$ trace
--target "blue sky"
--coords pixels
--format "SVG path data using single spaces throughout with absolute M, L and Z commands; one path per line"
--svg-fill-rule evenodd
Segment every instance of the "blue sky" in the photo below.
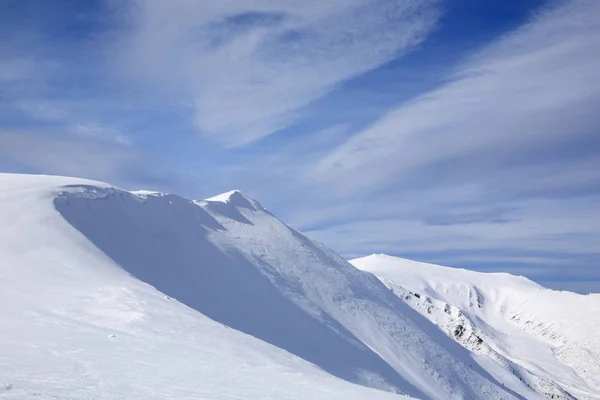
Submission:
M 211 0 L 141 1 L 7 0 L 0 3 L 0 170 L 79 176 L 111 182 L 127 189 L 147 188 L 177 193 L 189 198 L 203 198 L 235 188 L 245 191 L 291 225 L 348 257 L 382 253 L 483 271 L 505 271 L 526 276 L 551 287 L 600 292 L 600 23 L 600 3 L 596 0 L 487 0 L 333 0 L 329 1 Z

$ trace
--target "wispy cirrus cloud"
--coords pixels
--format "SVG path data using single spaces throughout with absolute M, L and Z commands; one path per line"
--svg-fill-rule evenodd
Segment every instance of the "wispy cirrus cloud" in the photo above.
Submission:
M 12 172 L 28 172 L 77 177 L 109 182 L 128 189 L 147 189 L 177 192 L 183 188 L 193 192 L 198 190 L 198 183 L 181 171 L 175 171 L 157 163 L 141 151 L 130 144 L 100 137 L 96 135 L 85 135 L 60 131 L 42 130 L 0 130 L 0 161 L 4 169 L 8 169 Z
M 43 173 L 84 177 L 95 179 L 117 178 L 121 171 L 139 162 L 140 156 L 136 151 L 126 146 L 100 140 L 73 135 L 55 134 L 47 132 L 7 131 L 0 131 L 0 157 L 21 165 L 25 168 Z
M 600 29 L 595 16 L 600 13 L 600 3 L 586 0 L 553 2 L 532 18 L 530 22 L 492 42 L 470 56 L 456 68 L 448 83 L 401 104 L 373 124 L 353 135 L 315 163 L 311 174 L 323 194 L 322 208 L 314 211 L 303 210 L 290 215 L 291 222 L 319 240 L 336 244 L 336 249 L 349 257 L 373 251 L 392 253 L 443 263 L 457 262 L 473 268 L 502 270 L 514 265 L 536 264 L 534 278 L 555 275 L 574 281 L 600 275 L 597 243 L 600 239 L 599 200 L 600 143 L 598 110 L 600 106 Z
M 457 69 L 452 82 L 401 105 L 333 151 L 318 164 L 314 175 L 338 182 L 341 189 L 361 190 L 380 186 L 435 165 L 437 172 L 456 172 L 478 166 L 488 170 L 560 159 L 560 157 L 549 157 L 548 153 L 569 150 L 569 146 L 577 146 L 580 151 L 586 144 L 597 143 L 597 110 L 600 105 L 600 30 L 596 17 L 600 11 L 600 3 L 587 0 L 575 0 L 543 12 L 526 25 L 493 43 L 471 57 Z
M 337 84 L 390 61 L 420 43 L 435 26 L 439 13 L 437 0 L 415 1 L 372 0 L 320 1 L 270 1 L 266 0 L 202 1 L 181 0 L 169 2 L 147 0 L 127 4 L 121 20 L 122 29 L 111 47 L 115 70 L 122 72 L 125 80 L 134 80 L 146 87 L 162 88 L 163 96 L 176 95 L 191 110 L 196 126 L 203 135 L 227 146 L 238 146 L 252 142 L 291 125 L 305 106 L 332 90 Z

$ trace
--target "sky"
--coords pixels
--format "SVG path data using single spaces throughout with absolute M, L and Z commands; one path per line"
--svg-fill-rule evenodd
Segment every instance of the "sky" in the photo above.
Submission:
M 0 0 L 0 171 L 68 175 L 110 182 L 123 188 L 161 190 L 200 200 L 236 188 L 256 199 L 285 222 L 348 258 L 378 253 L 487 272 L 502 271 L 525 276 L 551 288 L 600 293 L 600 2 L 596 0 L 228 0 L 89 0 Z

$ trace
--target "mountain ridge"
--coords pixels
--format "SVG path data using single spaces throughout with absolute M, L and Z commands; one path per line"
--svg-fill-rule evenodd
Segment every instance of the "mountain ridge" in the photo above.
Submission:
M 337 254 L 286 225 L 253 200 L 230 193 L 224 201 L 207 200 L 193 201 L 171 194 L 142 191 L 129 192 L 104 183 L 65 177 L 0 174 L 0 219 L 1 301 L 12 306 L 2 311 L 2 319 L 11 327 L 9 333 L 0 333 L 0 348 L 12 357 L 0 359 L 8 394 L 36 393 L 53 399 L 66 398 L 65 393 L 75 392 L 81 398 L 143 398 L 163 397 L 197 398 L 199 393 L 217 399 L 244 394 L 242 398 L 287 398 L 301 392 L 305 398 L 363 398 L 372 387 L 380 398 L 403 395 L 426 399 L 500 399 L 540 397 L 528 386 L 508 378 L 502 367 L 480 364 L 480 357 L 448 337 L 372 275 L 358 270 Z M 251 384 L 258 376 L 243 365 L 268 364 L 274 387 Z M 289 383 L 290 369 L 310 385 L 314 390 Z M 143 362 L 144 375 L 123 367 L 130 362 Z M 155 349 L 173 347 L 178 361 Z M 242 382 L 219 390 L 224 378 Z M 46 374 L 61 384 L 43 386 Z M 200 386 L 191 385 L 191 374 L 202 377 Z M 185 354 L 210 362 L 196 365 Z M 161 364 L 175 363 L 174 371 L 165 371 Z M 26 383 L 38 375 L 39 386 Z M 50 365 L 58 366 L 50 375 L 45 368 Z M 250 346 L 250 354 L 234 342 Z M 294 392 L 285 392 L 284 385 L 292 385 Z M 170 384 L 157 371 L 172 379 Z M 156 379 L 151 385 L 143 377 Z
M 0 174 L 0 300 L 3 306 L 0 312 L 0 397 L 9 399 L 36 398 L 47 400 L 176 398 L 180 399 L 279 398 L 284 399 L 399 398 L 394 394 L 350 384 L 283 350 L 211 319 L 135 277 L 65 220 L 55 207 L 55 200 L 65 207 L 89 204 L 108 206 L 115 202 L 130 210 L 145 205 L 176 209 L 189 202 L 168 196 L 125 196 L 130 202 L 121 202 L 123 192 L 106 184 L 80 179 Z M 218 224 L 206 213 L 194 205 L 204 222 L 216 229 Z
M 600 343 L 594 329 L 600 322 L 600 294 L 583 295 L 564 291 L 556 291 L 542 287 L 526 278 L 503 273 L 485 273 L 421 263 L 386 255 L 372 255 L 350 261 L 358 268 L 374 274 L 396 295 L 465 347 L 479 354 L 483 354 L 512 373 L 544 396 L 558 398 L 600 398 L 600 386 L 597 377 L 600 372 Z

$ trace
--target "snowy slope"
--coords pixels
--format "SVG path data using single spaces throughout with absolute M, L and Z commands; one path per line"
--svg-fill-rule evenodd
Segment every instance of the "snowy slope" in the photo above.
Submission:
M 392 291 L 409 305 L 436 324 L 447 334 L 468 349 L 487 358 L 482 367 L 488 365 L 490 360 L 502 366 L 538 392 L 552 398 L 600 398 L 600 294 L 583 295 L 546 289 L 524 278 L 501 273 L 483 273 L 416 262 L 385 255 L 372 255 L 350 261 L 358 268 L 372 273 L 381 279 Z
M 394 295 L 372 275 L 357 270 L 334 253 L 314 243 L 277 220 L 257 202 L 236 191 L 204 201 L 193 202 L 174 195 L 148 192 L 127 192 L 102 183 L 69 178 L 0 174 L 0 385 L 0 395 L 8 398 L 87 399 L 148 398 L 259 399 L 353 399 L 399 398 L 393 392 L 434 399 L 510 399 L 528 390 L 524 385 L 515 392 L 504 387 L 473 360 L 473 354 L 454 342 Z
M 273 346 L 220 324 L 168 297 L 129 274 L 99 250 L 60 216 L 54 207 L 53 200 L 66 184 L 106 186 L 81 180 L 61 178 L 0 175 L 0 349 L 0 398 L 5 399 L 221 399 L 392 399 L 400 396 L 351 384 L 333 377 L 311 364 Z M 86 190 L 69 189 L 84 196 Z

